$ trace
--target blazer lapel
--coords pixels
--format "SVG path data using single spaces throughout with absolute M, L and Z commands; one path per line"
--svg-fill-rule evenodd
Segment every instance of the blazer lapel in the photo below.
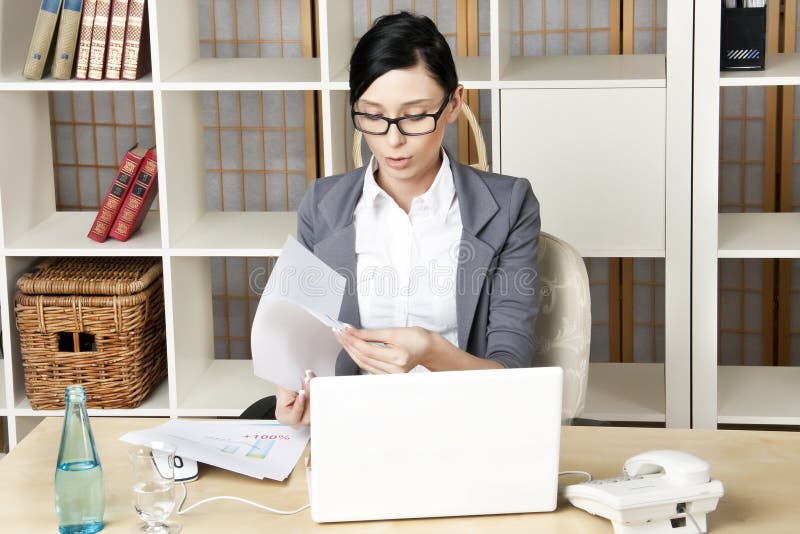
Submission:
M 339 315 L 339 320 L 350 324 L 357 328 L 362 328 L 357 295 L 357 272 L 356 268 L 354 211 L 363 189 L 363 179 L 366 167 L 362 167 L 343 176 L 320 201 L 317 207 L 320 214 L 331 230 L 330 234 L 314 245 L 314 253 L 336 271 L 344 276 L 346 280 L 345 290 Z M 358 374 L 359 369 L 343 348 L 337 357 L 336 368 L 336 375 L 349 375 Z
M 320 214 L 331 230 L 330 234 L 314 245 L 314 253 L 331 267 L 347 279 L 339 319 L 361 329 L 361 324 L 357 298 L 354 211 L 363 189 L 363 182 L 366 166 L 343 175 L 321 200 L 317 206 Z
M 350 223 L 327 237 L 314 246 L 314 254 L 321 259 L 334 270 L 345 277 L 346 284 L 339 316 L 340 320 L 361 329 L 361 324 L 357 297 L 355 243 L 355 225 Z
M 458 330 L 458 345 L 462 350 L 466 350 L 478 300 L 482 292 L 491 262 L 496 252 L 496 247 L 480 238 L 481 231 L 500 209 L 487 186 L 472 168 L 460 164 L 448 154 L 450 158 L 456 193 L 458 199 L 463 229 L 459 251 L 457 271 L 457 292 L 456 299 Z

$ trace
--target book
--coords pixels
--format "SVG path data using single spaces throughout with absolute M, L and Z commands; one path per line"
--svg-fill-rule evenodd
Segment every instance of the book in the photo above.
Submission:
M 122 63 L 124 48 L 125 35 L 129 4 L 129 0 L 114 0 L 111 11 L 111 20 L 108 34 L 107 51 L 105 67 L 105 78 L 119 80 L 121 75 Z
M 35 24 L 23 71 L 24 78 L 37 80 L 42 78 L 51 47 L 62 3 L 62 0 L 42 0 Z
M 136 80 L 150 71 L 150 57 L 148 11 L 146 0 L 130 0 L 126 28 L 122 74 L 122 78 L 128 80 Z
M 91 47 L 91 40 L 97 1 L 98 0 L 84 0 L 78 43 L 78 49 L 76 55 L 75 77 L 78 79 L 86 79 L 88 75 L 88 70 Z
M 94 20 L 92 34 L 88 73 L 88 78 L 98 80 L 102 79 L 104 70 L 108 29 L 110 16 L 111 0 L 97 0 L 97 3 Z
M 80 31 L 83 0 L 63 0 L 63 5 L 59 23 L 52 68 L 52 76 L 57 79 L 70 79 L 72 75 L 72 71 L 77 47 L 78 36 Z
M 157 173 L 158 175 L 156 147 L 152 147 L 146 154 L 137 172 L 136 178 L 133 182 L 123 201 L 109 233 L 110 237 L 120 240 L 125 241 L 140 228 L 158 191 Z
M 104 197 L 90 231 L 88 237 L 99 242 L 104 242 L 107 238 L 116 217 L 132 181 L 138 170 L 147 150 L 137 144 L 130 148 L 126 153 L 116 175 Z

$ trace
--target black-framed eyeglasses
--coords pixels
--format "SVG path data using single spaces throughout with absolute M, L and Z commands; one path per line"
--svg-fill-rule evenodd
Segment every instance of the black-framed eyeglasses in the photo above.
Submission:
M 380 115 L 358 112 L 353 109 L 351 111 L 352 120 L 355 128 L 365 134 L 376 135 L 385 135 L 388 131 L 392 124 L 396 125 L 401 134 L 408 136 L 416 136 L 425 135 L 433 132 L 436 128 L 438 120 L 452 96 L 448 94 L 438 110 L 438 111 L 432 114 L 425 114 L 407 115 L 396 118 L 388 118 Z

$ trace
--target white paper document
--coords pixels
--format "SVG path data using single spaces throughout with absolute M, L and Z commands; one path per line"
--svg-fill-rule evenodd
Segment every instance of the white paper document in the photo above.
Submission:
M 145 444 L 151 441 L 165 441 L 177 446 L 177 455 L 255 478 L 282 481 L 288 477 L 302 454 L 309 440 L 309 431 L 307 427 L 296 429 L 273 421 L 259 420 L 235 421 L 193 421 L 176 419 L 151 429 L 131 432 L 120 437 L 122 441 L 133 444 Z
M 297 390 L 302 389 L 305 370 L 311 370 L 318 376 L 331 376 L 335 374 L 335 360 L 342 347 L 334 336 L 332 329 L 341 327 L 338 317 L 347 280 L 323 262 L 290 235 L 285 244 L 260 299 L 251 330 L 251 349 L 255 375 L 285 388 Z

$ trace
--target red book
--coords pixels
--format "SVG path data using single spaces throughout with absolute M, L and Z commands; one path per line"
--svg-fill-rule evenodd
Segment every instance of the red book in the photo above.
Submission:
M 88 71 L 88 79 L 102 80 L 104 68 L 107 46 L 107 41 L 111 9 L 111 0 L 97 0 L 95 15 L 92 33 Z
M 156 148 L 152 147 L 147 153 L 140 166 L 135 179 L 124 200 L 110 231 L 109 236 L 125 242 L 141 226 L 158 191 L 157 178 L 158 171 L 157 164 Z
M 122 66 L 122 78 L 128 80 L 135 80 L 150 72 L 150 57 L 148 16 L 146 0 L 129 0 L 128 14 L 126 23 L 125 38 Z
M 130 185 L 136 175 L 141 163 L 148 151 L 137 144 L 127 151 L 119 168 L 117 174 L 105 196 L 89 233 L 88 237 L 99 242 L 104 242 L 121 207 Z

